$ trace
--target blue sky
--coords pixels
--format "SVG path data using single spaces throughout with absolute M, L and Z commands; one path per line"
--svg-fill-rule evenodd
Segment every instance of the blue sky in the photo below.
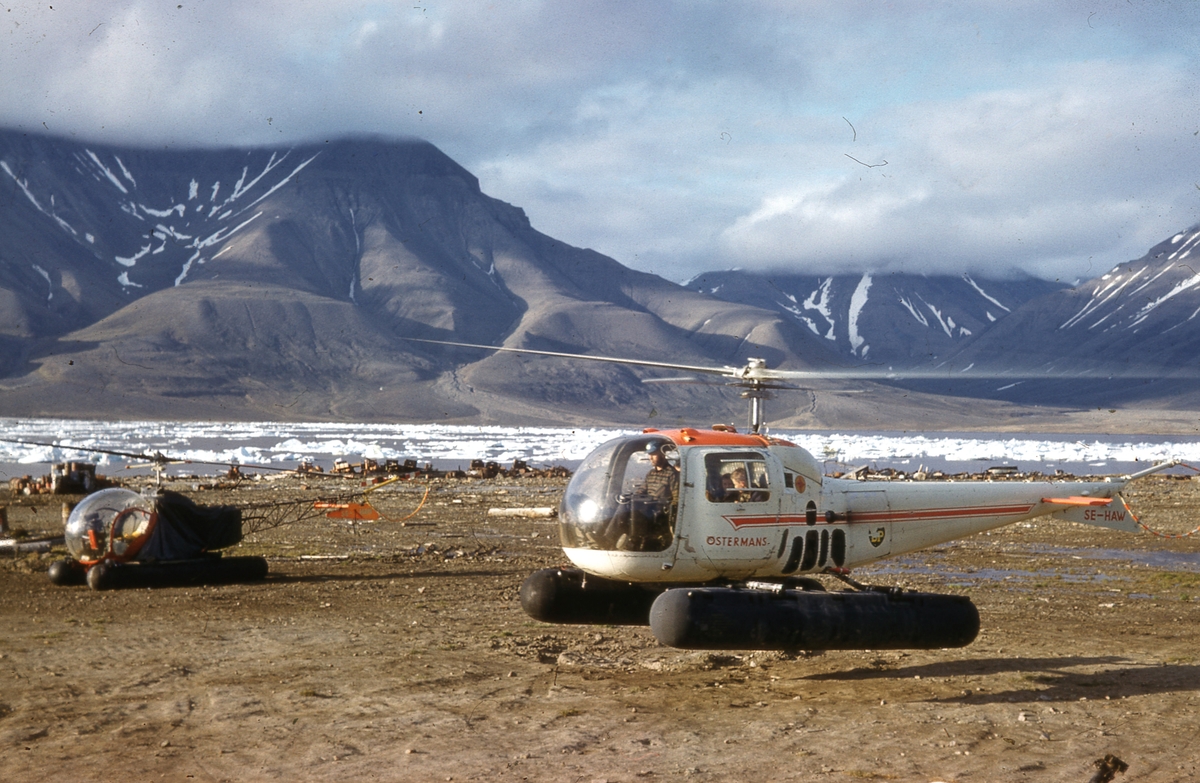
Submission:
M 386 2 L 199 0 L 85 3 L 0 1 L 0 124 L 97 141 L 177 146 L 280 145 L 359 132 L 428 139 L 479 177 L 485 193 L 525 208 L 535 228 L 562 240 L 608 254 L 628 265 L 681 281 L 703 270 L 735 267 L 820 273 L 872 271 L 963 272 L 989 277 L 1021 270 L 1068 281 L 1095 276 L 1200 220 L 1200 4 L 1192 0 L 885 2 Z

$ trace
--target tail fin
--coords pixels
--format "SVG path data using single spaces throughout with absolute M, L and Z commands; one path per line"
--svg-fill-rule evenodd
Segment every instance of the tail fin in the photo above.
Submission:
M 1044 502 L 1064 507 L 1050 514 L 1051 518 L 1129 532 L 1141 532 L 1143 527 L 1119 493 L 1115 498 L 1068 497 L 1064 498 L 1041 498 Z
M 1148 532 L 1155 535 L 1162 535 L 1148 527 L 1139 520 L 1123 497 L 1119 494 L 1119 490 L 1131 481 L 1180 465 L 1191 468 L 1178 460 L 1169 460 L 1121 477 L 1116 485 L 1118 492 L 1111 498 L 1097 498 L 1076 496 L 1061 498 L 1042 498 L 1043 502 L 1063 507 L 1060 511 L 1051 512 L 1051 517 L 1068 521 L 1129 532 Z M 1200 527 L 1185 536 L 1200 531 Z

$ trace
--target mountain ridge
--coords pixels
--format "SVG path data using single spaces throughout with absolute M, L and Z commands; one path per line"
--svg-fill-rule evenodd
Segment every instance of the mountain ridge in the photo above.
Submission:
M 899 362 L 968 361 L 970 347 L 1040 299 L 1069 289 L 1032 279 L 1002 283 L 879 275 L 828 279 L 825 302 L 804 308 L 818 278 L 798 274 L 735 278 L 715 272 L 707 282 L 742 289 L 741 299 L 722 299 L 701 291 L 707 281 L 681 286 L 537 232 L 522 209 L 485 195 L 476 177 L 426 141 L 368 138 L 275 148 L 204 150 L 138 150 L 0 131 L 0 410 L 5 414 L 186 418 L 247 418 L 648 424 L 739 420 L 743 404 L 732 391 L 641 383 L 662 373 L 604 364 L 537 360 L 511 354 L 434 347 L 404 339 L 415 337 L 721 366 L 740 366 L 752 355 L 785 369 L 817 369 Z M 904 426 L 1002 426 L 1038 418 L 1011 400 L 982 413 L 971 400 L 948 400 L 916 386 L 816 383 L 815 390 L 772 401 L 773 420 L 817 428 L 880 418 Z M 1048 402 L 1082 415 L 1069 387 Z M 1166 397 L 1176 407 L 1190 405 L 1192 393 L 1180 385 Z M 978 309 L 989 300 L 1009 315 Z M 791 310 L 763 294 L 778 291 Z M 980 387 L 966 392 L 985 397 L 995 393 Z M 846 313 L 823 323 L 815 315 Z
M 973 337 L 982 333 L 1025 302 L 1067 286 L 1029 276 L 1014 279 L 978 282 L 969 275 L 880 274 L 810 275 L 792 271 L 756 272 L 734 271 L 704 273 L 687 282 L 686 287 L 732 302 L 754 303 L 793 319 L 827 341 L 846 358 L 864 360 L 899 369 L 925 365 L 952 354 Z
M 0 136 L 0 238 L 0 290 L 5 300 L 6 376 L 2 394 L 6 410 L 28 412 L 110 410 L 123 416 L 142 408 L 195 415 L 267 414 L 316 417 L 472 417 L 474 395 L 499 411 L 506 396 L 549 417 L 564 402 L 612 419 L 633 399 L 650 411 L 653 396 L 628 369 L 611 367 L 523 370 L 523 363 L 503 355 L 463 361 L 400 338 L 407 336 L 519 345 L 566 338 L 576 349 L 642 355 L 652 346 L 699 363 L 738 361 L 737 351 L 752 350 L 780 362 L 798 362 L 801 355 L 831 358 L 802 332 L 752 309 L 697 296 L 659 278 L 626 268 L 596 252 L 572 247 L 535 231 L 522 210 L 481 194 L 476 179 L 427 142 L 348 142 L 312 149 L 184 152 L 165 167 L 124 150 L 70 143 L 16 144 Z M 619 390 L 593 406 L 585 396 L 606 383 Z M 577 384 L 574 394 L 546 388 L 551 375 Z M 455 396 L 450 377 L 464 377 L 472 393 Z M 122 394 L 89 395 L 121 378 Z M 32 149 L 58 165 L 20 158 Z M 93 217 L 106 202 L 109 210 L 102 219 Z

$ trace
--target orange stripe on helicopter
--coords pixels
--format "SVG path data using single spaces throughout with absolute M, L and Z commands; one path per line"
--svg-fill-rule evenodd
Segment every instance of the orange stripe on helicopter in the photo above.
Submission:
M 1104 506 L 1112 503 L 1112 498 L 1095 498 L 1079 496 L 1071 496 L 1063 498 L 1041 498 L 1042 502 L 1058 505 L 1073 506 Z
M 850 523 L 898 522 L 921 520 L 956 519 L 983 516 L 1018 515 L 1026 513 L 1032 509 L 1035 504 L 1028 503 L 1002 506 L 961 507 L 901 510 L 892 510 L 873 512 L 857 512 L 851 509 L 848 513 Z
M 795 446 L 790 441 L 749 433 L 740 433 L 735 431 L 687 428 L 675 430 L 661 430 L 654 428 L 645 428 L 642 433 L 661 435 L 670 439 L 678 446 L 736 446 L 767 447 L 775 445 L 784 446 Z
M 847 522 L 852 523 L 871 523 L 947 519 L 957 519 L 966 517 L 1023 514 L 1032 509 L 1034 504 L 1021 504 L 1004 506 L 953 508 L 920 509 L 871 512 L 855 512 L 851 510 Z M 805 524 L 807 518 L 803 515 L 761 515 L 757 516 L 722 516 L 736 529 L 755 526 L 798 525 Z
M 762 526 L 803 524 L 805 516 L 790 516 L 771 515 L 767 516 L 723 516 L 736 530 L 743 527 Z

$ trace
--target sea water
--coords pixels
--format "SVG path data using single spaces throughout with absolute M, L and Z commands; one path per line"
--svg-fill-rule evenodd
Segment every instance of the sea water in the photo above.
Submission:
M 443 469 L 465 468 L 475 459 L 507 464 L 518 458 L 535 467 L 558 465 L 574 468 L 592 448 L 611 438 L 638 431 L 606 428 L 463 426 L 427 424 L 115 421 L 60 419 L 0 419 L 0 478 L 48 473 L 50 464 L 70 461 L 93 462 L 111 472 L 143 461 L 132 455 L 158 453 L 194 464 L 171 466 L 173 474 L 214 474 L 223 468 L 198 463 L 229 463 L 287 468 L 309 459 L 328 470 L 336 458 L 356 462 L 363 460 L 411 459 Z M 1123 474 L 1172 458 L 1200 466 L 1200 440 L 1187 436 L 1152 435 L 870 432 L 773 430 L 771 434 L 805 447 L 831 472 L 864 466 L 908 471 L 981 472 L 989 467 L 1012 466 L 1021 471 L 1086 475 Z

